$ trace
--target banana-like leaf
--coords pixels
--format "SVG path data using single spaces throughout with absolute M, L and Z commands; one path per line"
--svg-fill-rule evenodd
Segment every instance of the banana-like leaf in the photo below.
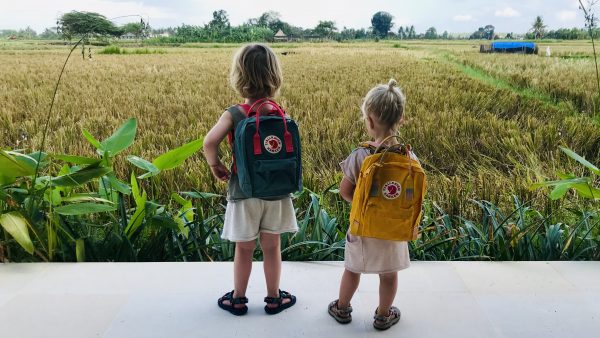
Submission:
M 571 178 L 573 179 L 568 179 L 552 181 L 543 182 L 537 183 L 530 185 L 530 189 L 532 190 L 537 189 L 542 187 L 555 186 L 567 184 L 581 184 L 579 183 L 587 184 L 589 183 L 589 179 L 583 178 Z
M 77 239 L 76 242 L 76 256 L 77 262 L 85 262 L 85 244 L 84 239 Z
M 94 179 L 102 176 L 112 171 L 110 168 L 104 167 L 90 166 L 69 174 L 59 176 L 51 179 L 51 184 L 54 186 L 76 186 L 84 184 Z
M 161 170 L 167 170 L 172 169 L 178 166 L 195 153 L 200 150 L 203 144 L 203 138 L 195 140 L 161 155 L 152 162 L 155 167 Z
M 85 203 L 79 203 L 66 205 L 58 207 L 54 209 L 58 214 L 65 215 L 73 216 L 91 214 L 95 213 L 112 211 L 116 210 L 116 206 L 107 204 L 102 204 L 83 202 Z
M 179 233 L 181 234 L 187 239 L 189 235 L 189 229 L 190 228 L 186 227 L 186 223 L 184 220 L 184 219 L 178 217 L 174 217 L 173 220 L 177 226 Z
M 18 153 L 12 152 L 7 152 L 3 150 L 0 150 L 0 168 L 2 168 L 2 175 L 8 177 L 14 177 L 29 176 L 35 174 L 35 170 L 37 165 L 37 161 L 29 156 Z
M 568 184 L 560 184 L 555 186 L 555 187 L 550 194 L 550 198 L 553 200 L 557 200 L 561 198 L 568 192 L 571 187 L 571 185 L 567 183 Z
M 113 202 L 105 199 L 94 196 L 91 196 L 87 194 L 75 194 L 68 197 L 62 198 L 62 201 L 65 202 L 71 203 L 88 202 L 103 203 L 108 204 L 114 204 Z
M 137 167 L 146 171 L 147 173 L 139 177 L 138 178 L 142 179 L 148 177 L 153 176 L 159 173 L 160 171 L 155 165 L 148 161 L 142 158 L 133 155 L 129 155 L 127 158 L 129 162 L 133 164 Z
M 146 192 L 142 190 L 141 193 L 137 182 L 134 174 L 132 172 L 131 177 L 131 183 L 132 193 L 134 200 L 136 204 L 136 209 L 134 213 L 128 222 L 125 232 L 130 239 L 135 232 L 142 224 L 146 216 L 146 208 L 147 196 Z
M 112 157 L 113 156 L 128 148 L 133 142 L 135 138 L 137 129 L 137 121 L 134 117 L 128 120 L 108 138 L 100 143 L 103 149 L 111 153 Z
M 96 149 L 100 150 L 104 150 L 103 147 L 99 141 L 90 133 L 86 130 L 82 130 L 83 135 Z
M 561 147 L 560 149 L 571 158 L 576 161 L 583 165 L 597 175 L 600 176 L 600 169 L 591 163 L 581 156 L 571 150 L 567 148 Z
M 112 188 L 125 195 L 127 195 L 131 194 L 131 187 L 124 182 L 120 180 L 115 176 L 114 172 L 110 172 L 106 177 L 107 177 L 110 184 Z
M 223 197 L 223 195 L 211 193 L 201 192 L 182 192 L 182 194 L 192 198 L 199 199 L 205 199 L 214 198 Z
M 29 254 L 33 254 L 34 250 L 34 246 L 29 235 L 28 228 L 30 226 L 28 222 L 19 212 L 15 211 L 0 215 L 0 224 Z
M 4 173 L 0 173 L 0 186 L 8 185 L 13 183 L 16 181 L 16 177 L 12 176 L 6 176 L 2 174 Z
M 66 162 L 71 163 L 79 165 L 88 165 L 95 164 L 101 162 L 101 160 L 99 159 L 86 157 L 69 155 L 63 154 L 56 154 L 51 156 L 54 158 Z

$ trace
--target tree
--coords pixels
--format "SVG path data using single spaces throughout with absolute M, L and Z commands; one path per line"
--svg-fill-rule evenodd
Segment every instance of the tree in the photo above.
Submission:
M 425 39 L 437 39 L 438 37 L 437 31 L 435 27 L 430 27 L 426 32 L 424 36 Z
M 495 27 L 492 25 L 486 25 L 484 28 L 484 38 L 490 40 L 494 39 L 495 35 Z
M 314 29 L 314 33 L 322 37 L 331 38 L 332 38 L 333 34 L 337 31 L 337 27 L 336 27 L 334 22 L 332 21 L 319 21 L 319 23 Z
M 404 39 L 406 38 L 404 28 L 401 26 L 398 31 L 398 35 L 400 39 Z
M 394 25 L 392 21 L 394 17 L 390 13 L 381 11 L 374 14 L 371 20 L 372 27 L 375 34 L 380 37 L 386 37 L 388 33 L 393 26 Z
M 277 12 L 273 11 L 270 11 L 263 13 L 259 18 L 255 19 L 258 26 L 271 28 L 271 24 L 272 25 L 280 21 L 280 14 Z
M 38 36 L 42 39 L 52 40 L 55 39 L 59 39 L 60 37 L 56 30 L 56 28 L 47 28 Z
M 339 36 L 341 40 L 349 40 L 362 39 L 366 39 L 369 35 L 369 33 L 364 29 L 356 29 L 343 27 L 345 28 L 340 32 Z
M 495 27 L 492 25 L 487 25 L 484 27 L 479 27 L 477 31 L 472 34 L 471 33 L 470 39 L 486 39 L 490 40 L 494 39 L 495 35 Z
M 93 12 L 86 12 L 72 11 L 62 15 L 57 22 L 59 34 L 61 34 L 63 38 L 70 40 L 73 38 L 83 38 L 84 40 L 91 37 L 97 37 L 120 36 L 123 32 L 104 16 Z
M 409 29 L 408 38 L 411 39 L 416 39 L 417 36 L 416 33 L 414 25 L 411 25 Z
M 447 40 L 449 39 L 449 35 L 448 31 L 444 31 L 441 37 L 442 39 Z
M 213 11 L 213 18 L 208 24 L 208 28 L 219 31 L 221 31 L 225 29 L 230 27 L 230 24 L 227 12 L 224 10 Z
M 540 39 L 544 36 L 547 26 L 544 24 L 543 19 L 541 16 L 537 16 L 530 30 L 534 35 L 536 39 Z
M 129 33 L 134 35 L 138 40 L 142 37 L 147 37 L 148 33 L 150 27 L 142 20 L 139 22 L 134 22 L 125 24 L 122 28 L 122 29 L 125 34 Z

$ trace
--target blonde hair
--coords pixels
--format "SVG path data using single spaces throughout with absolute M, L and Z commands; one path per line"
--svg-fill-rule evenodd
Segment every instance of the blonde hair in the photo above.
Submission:
M 243 97 L 257 99 L 265 97 L 274 97 L 278 92 L 282 83 L 282 74 L 279 62 L 274 52 L 268 46 L 260 44 L 248 44 L 240 49 L 236 54 L 233 59 L 230 76 L 230 85 Z
M 391 78 L 387 85 L 382 84 L 378 85 L 370 90 L 363 101 L 362 108 L 363 116 L 366 117 L 368 116 L 375 117 L 377 121 L 390 128 L 395 130 L 399 125 L 404 114 L 405 106 L 405 97 L 401 89 L 397 85 L 397 81 Z

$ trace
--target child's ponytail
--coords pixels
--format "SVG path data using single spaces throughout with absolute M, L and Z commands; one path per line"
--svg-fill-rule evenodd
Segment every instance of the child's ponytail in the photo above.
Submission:
M 363 114 L 373 116 L 381 123 L 391 129 L 396 129 L 401 122 L 403 117 L 405 106 L 405 97 L 398 85 L 396 80 L 392 78 L 388 82 L 387 86 L 382 84 L 377 86 L 370 90 L 364 100 L 362 108 Z
M 388 83 L 389 88 L 390 92 L 391 90 L 392 92 L 397 85 L 397 82 L 394 78 L 390 79 Z

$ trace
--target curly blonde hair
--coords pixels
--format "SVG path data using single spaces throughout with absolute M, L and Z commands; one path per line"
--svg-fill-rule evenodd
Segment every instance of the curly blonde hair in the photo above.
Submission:
M 261 44 L 249 44 L 239 49 L 233 59 L 230 76 L 230 84 L 242 97 L 247 98 L 258 99 L 266 97 L 273 97 L 277 95 L 282 84 L 282 73 L 279 61 L 272 49 L 265 45 Z

